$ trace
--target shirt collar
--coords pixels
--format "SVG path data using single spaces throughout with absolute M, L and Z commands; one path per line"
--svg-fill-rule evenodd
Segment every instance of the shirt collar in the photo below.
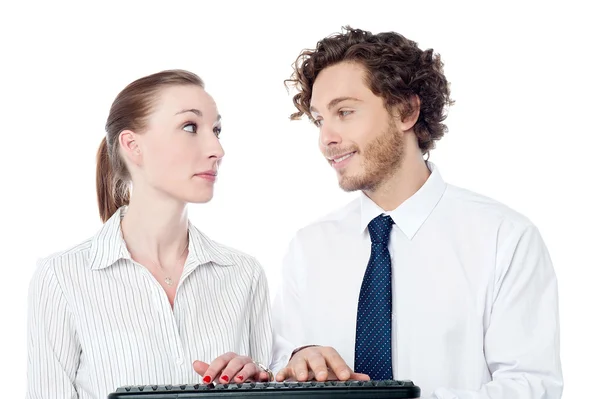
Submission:
M 120 259 L 132 259 L 122 235 L 121 225 L 121 221 L 127 209 L 127 205 L 119 208 L 95 235 L 92 239 L 89 258 L 89 263 L 91 270 L 98 270 L 103 269 L 112 265 Z M 191 265 L 196 266 L 212 262 L 224 266 L 230 266 L 234 264 L 234 260 L 229 253 L 224 247 L 210 239 L 188 221 L 189 252 L 185 268 Z
M 386 212 L 371 200 L 368 196 L 361 192 L 360 197 L 361 213 L 360 232 L 363 233 L 372 219 L 383 213 L 391 216 L 395 223 L 409 239 L 412 239 L 433 210 L 441 198 L 446 188 L 446 184 L 442 178 L 438 169 L 432 162 L 426 162 L 431 173 L 424 185 L 414 194 L 392 211 Z

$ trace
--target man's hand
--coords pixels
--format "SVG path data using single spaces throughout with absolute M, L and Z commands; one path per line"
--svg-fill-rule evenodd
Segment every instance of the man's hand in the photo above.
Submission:
M 250 357 L 246 356 L 240 356 L 232 352 L 217 357 L 210 365 L 204 362 L 197 360 L 193 363 L 193 367 L 196 372 L 203 376 L 203 382 L 208 383 L 213 382 L 222 384 L 233 383 L 241 383 L 248 380 L 265 382 L 269 380 L 269 374 L 256 365 Z
M 313 346 L 300 350 L 291 358 L 286 367 L 279 372 L 276 377 L 276 381 L 280 382 L 290 379 L 303 382 L 314 379 L 318 381 L 335 380 L 369 380 L 369 375 L 358 373 L 354 373 L 348 366 L 335 349 L 328 347 Z

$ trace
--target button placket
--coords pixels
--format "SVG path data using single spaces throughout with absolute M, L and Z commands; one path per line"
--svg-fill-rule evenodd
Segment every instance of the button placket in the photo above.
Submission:
M 152 298 L 154 306 L 158 313 L 158 315 L 162 322 L 159 323 L 163 331 L 163 335 L 167 337 L 169 349 L 176 365 L 182 365 L 184 361 L 183 356 L 183 347 L 174 311 L 171 307 L 166 293 L 163 288 L 147 269 L 141 264 L 134 262 L 141 269 L 146 279 L 150 284 L 150 288 L 152 292 Z

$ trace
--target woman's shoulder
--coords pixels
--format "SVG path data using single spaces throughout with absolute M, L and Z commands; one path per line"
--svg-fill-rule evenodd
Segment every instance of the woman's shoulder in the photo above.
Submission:
M 84 270 L 89 263 L 89 255 L 92 242 L 91 238 L 75 245 L 39 258 L 36 263 L 29 283 L 31 295 L 43 296 L 49 290 L 53 290 L 53 287 L 61 286 L 71 279 L 67 278 Z
M 203 261 L 210 261 L 225 266 L 230 266 L 250 269 L 254 272 L 262 270 L 262 266 L 256 257 L 244 251 L 208 237 L 207 235 L 192 225 L 190 229 L 190 240 L 191 250 Z
M 74 266 L 81 266 L 88 263 L 90 251 L 92 246 L 92 238 L 85 239 L 86 240 L 65 249 L 60 250 L 44 256 L 38 259 L 37 266 L 39 268 L 45 267 L 46 268 L 50 267 L 54 269 L 59 268 L 66 268 Z

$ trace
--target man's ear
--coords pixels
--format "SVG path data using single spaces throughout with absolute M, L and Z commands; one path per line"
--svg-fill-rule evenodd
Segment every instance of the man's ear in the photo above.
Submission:
M 394 111 L 394 115 L 398 129 L 404 132 L 408 131 L 412 129 L 416 123 L 420 115 L 420 99 L 416 94 L 410 97 L 409 103 L 400 104 L 396 107 Z

